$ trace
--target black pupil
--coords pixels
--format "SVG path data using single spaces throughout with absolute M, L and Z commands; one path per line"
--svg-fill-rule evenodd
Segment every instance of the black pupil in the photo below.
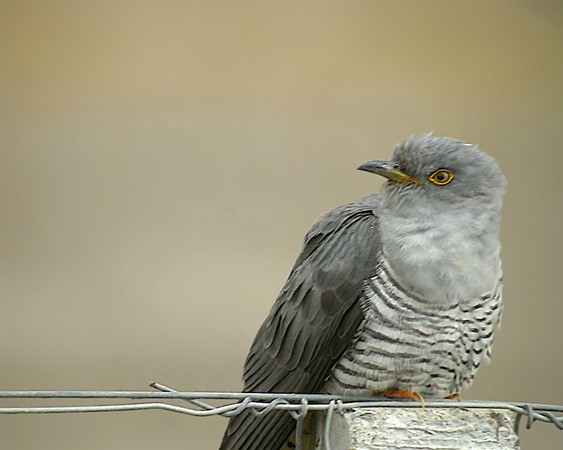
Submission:
M 447 176 L 445 172 L 438 172 L 436 175 L 436 177 L 437 181 L 442 182 L 446 180 Z

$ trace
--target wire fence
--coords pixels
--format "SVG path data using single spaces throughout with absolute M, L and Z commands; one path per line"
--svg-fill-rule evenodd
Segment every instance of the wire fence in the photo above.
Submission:
M 300 450 L 303 421 L 309 412 L 324 412 L 324 438 L 328 444 L 328 432 L 334 412 L 341 412 L 357 408 L 421 408 L 421 403 L 399 400 L 389 400 L 379 397 L 373 397 L 362 399 L 320 394 L 286 394 L 215 392 L 180 392 L 158 383 L 150 383 L 156 391 L 0 391 L 0 399 L 63 399 L 108 401 L 127 399 L 145 401 L 132 403 L 59 406 L 0 407 L 0 414 L 46 414 L 69 413 L 89 413 L 149 410 L 161 410 L 201 417 L 219 415 L 229 418 L 249 409 L 256 417 L 266 414 L 273 410 L 286 410 L 296 421 L 296 450 Z M 453 408 L 504 409 L 516 413 L 515 432 L 519 432 L 521 419 L 525 418 L 527 430 L 537 421 L 549 423 L 563 431 L 563 405 L 508 402 L 433 400 L 424 403 L 424 408 Z M 187 401 L 191 407 L 181 406 L 169 402 L 173 400 Z M 209 402 L 221 403 L 214 406 Z

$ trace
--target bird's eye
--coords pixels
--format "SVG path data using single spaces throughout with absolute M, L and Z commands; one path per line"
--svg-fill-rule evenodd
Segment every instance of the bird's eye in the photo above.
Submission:
M 428 177 L 429 181 L 436 185 L 441 186 L 448 184 L 453 178 L 453 173 L 450 171 L 446 169 L 439 169 L 434 172 Z

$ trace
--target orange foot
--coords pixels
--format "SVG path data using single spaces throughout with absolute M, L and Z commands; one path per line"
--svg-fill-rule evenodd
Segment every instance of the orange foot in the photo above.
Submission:
M 446 396 L 444 399 L 451 399 L 455 400 L 460 401 L 462 400 L 461 395 L 458 393 L 454 393 Z
M 380 396 L 394 398 L 403 398 L 410 399 L 416 401 L 420 403 L 423 408 L 424 406 L 424 400 L 421 395 L 413 391 L 409 390 L 387 390 L 383 391 L 377 391 L 373 392 L 373 396 Z

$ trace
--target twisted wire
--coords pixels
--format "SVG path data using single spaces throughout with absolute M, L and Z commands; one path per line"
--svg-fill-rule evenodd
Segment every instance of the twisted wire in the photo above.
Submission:
M 318 394 L 282 394 L 215 392 L 179 392 L 157 383 L 150 385 L 159 391 L 0 391 L 0 399 L 47 399 L 104 400 L 115 399 L 146 400 L 145 402 L 107 405 L 82 405 L 62 406 L 0 407 L 0 414 L 23 414 L 82 413 L 152 410 L 154 409 L 201 417 L 218 415 L 229 417 L 236 415 L 248 409 L 258 416 L 266 414 L 273 410 L 285 410 L 297 421 L 297 433 L 302 433 L 303 420 L 309 412 L 318 411 L 325 412 L 325 437 L 327 448 L 331 448 L 327 433 L 334 411 L 340 412 L 356 408 L 420 408 L 419 403 L 399 400 L 390 400 L 375 397 L 360 399 Z M 563 430 L 563 405 L 513 402 L 432 400 L 425 402 L 425 408 L 460 408 L 505 409 L 515 412 L 517 416 L 515 431 L 519 431 L 521 419 L 526 417 L 526 428 L 530 429 L 536 421 L 550 423 L 560 430 Z M 180 406 L 164 401 L 179 400 L 188 402 L 192 407 Z M 226 404 L 215 406 L 208 401 L 221 401 Z

